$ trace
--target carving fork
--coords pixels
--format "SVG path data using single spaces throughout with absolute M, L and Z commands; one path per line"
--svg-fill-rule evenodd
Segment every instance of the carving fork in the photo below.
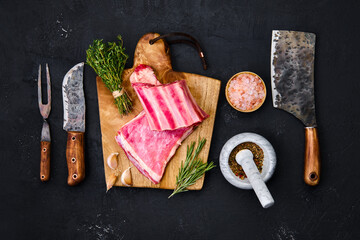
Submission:
M 47 119 L 50 113 L 51 107 L 51 85 L 48 64 L 46 64 L 47 87 L 47 104 L 43 104 L 42 101 L 41 78 L 41 65 L 39 65 L 38 78 L 38 101 L 40 112 L 44 120 L 41 135 L 41 146 L 40 177 L 40 181 L 44 182 L 48 181 L 50 177 L 50 152 L 51 146 L 50 129 L 48 124 Z

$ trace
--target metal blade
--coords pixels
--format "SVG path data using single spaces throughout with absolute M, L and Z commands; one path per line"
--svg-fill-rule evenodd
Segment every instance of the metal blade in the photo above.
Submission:
M 44 120 L 41 134 L 41 141 L 44 141 L 51 142 L 50 131 L 49 125 L 46 120 Z
M 85 132 L 85 101 L 83 87 L 83 74 L 84 64 L 83 62 L 76 65 L 68 71 L 64 78 L 62 86 L 63 94 L 64 119 L 63 126 L 64 131 L 72 131 Z
M 273 105 L 276 108 L 282 109 L 292 114 L 304 123 L 305 126 L 310 127 L 316 127 L 316 125 L 314 91 L 314 69 L 315 47 L 315 34 L 311 33 L 291 31 L 273 30 L 272 35 L 271 66 L 271 78 Z

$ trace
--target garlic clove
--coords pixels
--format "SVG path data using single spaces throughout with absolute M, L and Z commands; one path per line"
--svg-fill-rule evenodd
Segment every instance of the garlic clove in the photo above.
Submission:
M 125 186 L 130 187 L 128 186 L 132 186 L 132 183 L 131 170 L 130 171 L 131 167 L 130 167 L 124 171 L 121 176 L 121 183 Z
M 117 174 L 113 173 L 114 174 L 111 174 L 107 181 L 107 191 L 108 191 L 112 188 L 115 183 L 117 179 Z
M 119 153 L 115 152 L 114 152 L 110 154 L 107 159 L 107 164 L 111 169 L 115 170 L 117 168 L 118 164 L 118 162 L 117 157 Z

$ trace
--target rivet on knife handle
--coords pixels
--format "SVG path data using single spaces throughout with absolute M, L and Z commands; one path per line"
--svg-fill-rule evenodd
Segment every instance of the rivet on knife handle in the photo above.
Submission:
M 85 173 L 84 152 L 84 133 L 82 132 L 68 132 L 66 152 L 67 163 L 68 169 L 68 177 L 67 182 L 69 186 L 74 186 L 81 182 L 85 177 Z
M 320 162 L 319 143 L 318 139 L 317 128 L 313 127 L 306 127 L 305 130 L 305 158 L 304 175 L 304 179 L 305 183 L 309 185 L 314 186 L 318 184 L 320 179 Z
M 50 176 L 50 158 L 51 142 L 47 141 L 41 141 L 41 152 L 40 171 L 40 180 L 43 182 L 45 182 L 49 180 Z

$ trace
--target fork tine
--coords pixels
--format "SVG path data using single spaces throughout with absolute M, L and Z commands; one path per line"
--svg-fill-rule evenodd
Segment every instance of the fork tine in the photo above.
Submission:
M 51 83 L 49 69 L 48 65 L 46 62 L 46 66 L 47 82 L 47 94 L 48 100 L 47 104 L 49 108 L 49 112 L 50 112 L 51 104 Z
M 38 100 L 39 108 L 41 109 L 42 102 L 42 98 L 41 83 L 41 64 L 39 64 L 38 77 Z
M 51 108 L 51 87 L 50 76 L 48 66 L 46 63 L 47 77 L 47 85 L 48 101 L 46 105 L 45 106 L 42 102 L 42 96 L 41 77 L 41 65 L 39 65 L 38 82 L 38 101 L 40 112 L 43 118 L 46 119 L 48 118 Z

